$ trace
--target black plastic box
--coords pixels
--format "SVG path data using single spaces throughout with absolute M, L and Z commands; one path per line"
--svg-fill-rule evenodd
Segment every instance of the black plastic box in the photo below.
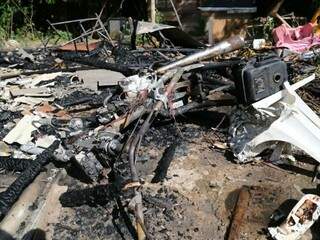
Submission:
M 277 57 L 267 57 L 259 58 L 260 57 L 250 60 L 242 69 L 238 70 L 238 79 L 236 80 L 236 84 L 238 97 L 238 101 L 243 104 L 251 104 L 269 96 L 281 90 L 283 83 L 288 80 L 288 76 L 287 67 L 286 63 Z

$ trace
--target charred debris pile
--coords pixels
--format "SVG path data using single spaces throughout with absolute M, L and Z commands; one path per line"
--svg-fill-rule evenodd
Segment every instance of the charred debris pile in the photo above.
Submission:
M 273 164 L 280 164 L 282 156 L 294 157 L 294 153 L 302 151 L 320 163 L 320 144 L 319 91 L 316 61 L 318 56 L 316 51 L 290 49 L 289 43 L 281 42 L 288 49 L 279 54 L 280 42 L 277 49 L 263 46 L 253 49 L 252 40 L 234 36 L 212 46 L 205 46 L 178 29 L 170 26 L 139 22 L 131 40 L 131 46 L 117 43 L 101 33 L 101 40 L 96 42 L 77 42 L 84 39 L 84 35 L 61 47 L 1 52 L 0 57 L 0 168 L 6 171 L 19 172 L 16 179 L 0 193 L 0 220 L 5 218 L 21 195 L 48 164 L 52 164 L 50 169 L 67 169 L 70 174 L 92 184 L 92 188 L 69 191 L 61 195 L 60 201 L 64 207 L 108 205 L 111 201 L 115 201 L 126 220 L 127 231 L 133 239 L 153 239 L 149 232 L 161 230 L 146 224 L 150 217 L 157 218 L 157 213 L 144 210 L 162 204 L 168 210 L 176 201 L 173 195 L 167 199 L 165 193 L 158 193 L 158 199 L 144 194 L 144 177 L 137 164 L 139 148 L 147 145 L 144 138 L 151 127 L 155 132 L 157 126 L 178 122 L 181 117 L 188 118 L 190 113 L 229 107 L 232 113 L 224 117 L 230 131 L 220 131 L 223 141 L 219 146 L 234 153 L 234 162 L 242 164 L 255 160 L 259 156 L 267 159 Z M 159 142 L 171 138 L 174 144 L 167 148 L 165 155 L 157 165 L 152 183 L 164 182 L 172 159 L 172 155 L 180 141 L 175 141 L 181 132 L 171 124 L 166 136 L 159 135 Z M 270 234 L 274 237 L 295 231 L 298 236 L 310 225 L 287 230 L 295 224 L 313 221 L 320 205 L 319 199 L 310 195 L 304 203 L 309 210 L 300 222 L 294 217 L 288 225 L 270 229 Z M 136 36 L 143 34 L 152 44 L 142 47 L 135 44 Z M 236 211 L 234 218 L 241 218 L 241 214 Z M 237 226 L 232 226 L 231 231 L 237 231 Z M 170 209 L 166 219 L 170 222 Z M 281 35 L 282 29 L 275 33 Z

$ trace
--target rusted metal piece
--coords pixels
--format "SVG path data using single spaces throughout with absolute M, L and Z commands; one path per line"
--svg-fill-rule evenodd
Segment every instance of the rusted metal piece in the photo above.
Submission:
M 96 49 L 100 46 L 101 42 L 102 41 L 94 41 L 96 42 L 91 42 L 87 44 L 86 43 L 86 42 L 71 43 L 63 46 L 58 48 L 60 49 L 58 50 L 65 51 L 72 51 L 70 52 L 76 51 L 81 52 L 92 51 Z
M 128 113 L 126 113 L 105 126 L 105 128 L 111 128 L 117 131 L 123 130 L 124 129 L 129 126 L 132 122 L 136 121 L 141 116 L 145 114 L 146 110 L 147 109 L 143 106 L 140 106 Z
M 245 219 L 246 214 L 250 199 L 250 191 L 249 187 L 245 186 L 244 185 L 241 189 L 239 194 L 237 203 L 235 207 L 231 224 L 229 231 L 228 238 L 226 239 L 231 240 L 239 240 L 240 238 L 241 228 Z
M 161 74 L 169 70 L 176 69 L 174 68 L 182 67 L 214 57 L 223 54 L 234 51 L 241 48 L 245 45 L 245 43 L 244 39 L 240 36 L 235 36 L 219 43 L 214 46 L 186 57 L 167 65 L 160 68 L 156 70 L 156 73 L 160 73 Z

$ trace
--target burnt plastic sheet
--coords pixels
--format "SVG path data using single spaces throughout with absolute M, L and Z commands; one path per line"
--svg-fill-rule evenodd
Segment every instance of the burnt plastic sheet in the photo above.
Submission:
M 93 93 L 82 91 L 77 90 L 67 95 L 62 98 L 55 101 L 55 103 L 59 105 L 59 106 L 68 107 L 86 103 L 87 104 L 97 106 L 102 106 L 105 99 L 110 95 L 110 91 L 105 91 L 100 94 Z
M 113 63 L 109 63 L 102 60 L 96 57 L 82 57 L 77 54 L 62 54 L 60 57 L 68 61 L 75 62 L 86 65 L 95 67 L 109 70 L 119 72 L 126 76 L 129 76 L 134 74 L 133 70 L 131 70 L 128 66 L 124 65 L 117 64 Z
M 153 183 L 157 183 L 162 181 L 164 180 L 166 176 L 171 163 L 174 157 L 176 149 L 178 145 L 177 141 L 176 143 L 174 143 L 166 149 L 155 170 L 155 175 L 151 182 Z

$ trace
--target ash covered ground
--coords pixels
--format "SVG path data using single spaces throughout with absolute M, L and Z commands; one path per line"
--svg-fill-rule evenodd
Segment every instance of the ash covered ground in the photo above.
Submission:
M 222 140 L 226 137 L 224 132 L 213 130 L 218 120 L 210 121 L 210 116 L 216 116 L 217 111 L 210 111 L 192 116 L 193 123 L 181 123 L 184 119 L 190 122 L 190 118 L 180 119 L 179 123 L 170 123 L 166 125 L 153 127 L 144 139 L 139 156 L 139 166 L 141 176 L 146 180 L 141 190 L 143 197 L 144 210 L 146 225 L 152 239 L 224 239 L 228 231 L 230 221 L 237 200 L 239 189 L 244 185 L 251 186 L 253 199 L 247 212 L 241 239 L 268 239 L 266 227 L 270 224 L 270 216 L 283 205 L 282 211 L 289 212 L 291 208 L 304 193 L 311 193 L 316 191 L 317 185 L 309 183 L 313 169 L 311 163 L 301 163 L 289 169 L 274 168 L 266 165 L 260 161 L 244 165 L 236 165 L 232 160 L 232 155 L 229 151 L 218 149 L 212 146 L 212 141 Z M 119 206 L 119 201 L 103 194 L 96 205 L 96 201 L 80 206 L 63 208 L 58 223 L 51 226 L 54 230 L 54 239 L 135 239 L 134 231 L 129 231 L 130 227 L 134 229 L 132 225 L 133 219 L 121 210 L 127 206 Z M 175 152 L 166 179 L 159 183 L 151 183 L 155 176 L 154 172 L 160 159 L 170 154 L 168 150 Z M 316 224 L 302 239 L 319 239 L 317 233 L 320 227 Z M 75 183 L 73 179 L 69 185 L 69 190 L 82 188 L 91 186 Z M 199 121 L 200 116 L 207 116 L 206 121 Z M 227 124 L 227 119 L 221 127 L 223 129 Z M 291 203 L 287 204 L 289 198 Z M 81 194 L 78 198 L 82 198 Z

